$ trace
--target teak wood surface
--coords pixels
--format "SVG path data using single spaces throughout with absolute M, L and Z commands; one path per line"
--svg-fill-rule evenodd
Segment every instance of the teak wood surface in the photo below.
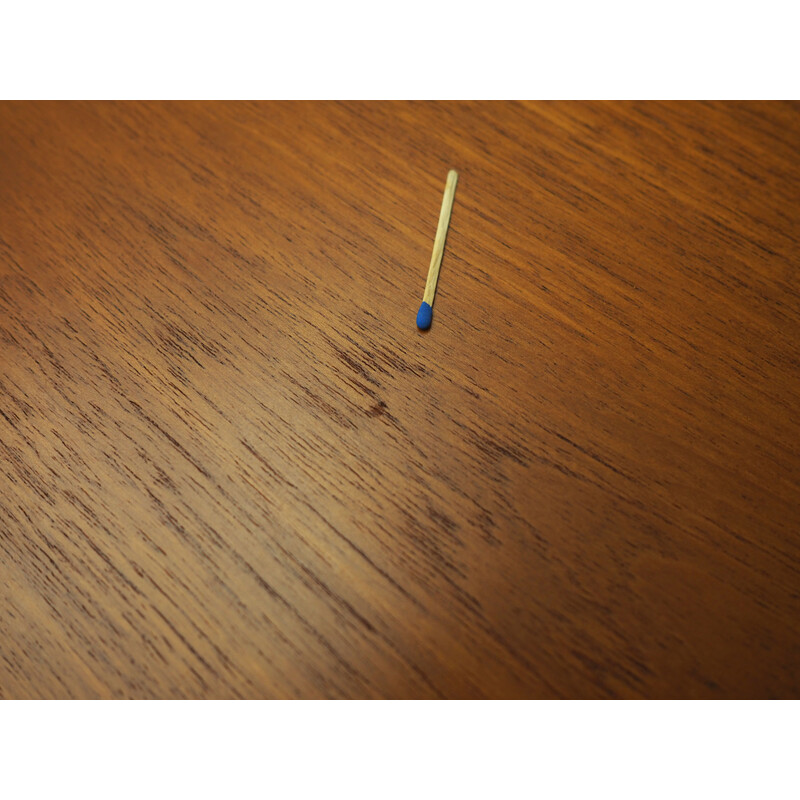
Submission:
M 249 698 L 800 697 L 800 104 L 466 104 L 42 104 L 0 105 L 0 696 L 6 698 Z M 415 329 L 446 176 L 451 167 L 460 175 L 430 332 Z

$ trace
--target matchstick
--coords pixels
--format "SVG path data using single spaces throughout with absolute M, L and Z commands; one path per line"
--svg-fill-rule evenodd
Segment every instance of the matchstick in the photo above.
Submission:
M 450 170 L 448 174 L 442 204 L 429 270 L 422 303 L 417 315 L 417 325 L 419 329 L 426 330 L 430 327 L 432 320 L 432 308 L 451 214 L 458 177 L 458 173 L 454 170 Z

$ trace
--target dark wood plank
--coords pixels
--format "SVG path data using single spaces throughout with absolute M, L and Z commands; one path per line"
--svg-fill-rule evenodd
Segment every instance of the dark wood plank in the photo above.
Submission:
M 800 422 L 798 267 L 800 232 L 800 105 L 789 103 L 37 104 L 0 104 L 0 697 L 797 697 L 800 692 Z M 430 333 L 414 329 L 446 173 L 455 166 L 460 178 Z

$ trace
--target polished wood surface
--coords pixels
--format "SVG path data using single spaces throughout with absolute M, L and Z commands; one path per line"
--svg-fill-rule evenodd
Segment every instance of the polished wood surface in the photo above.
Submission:
M 130 697 L 796 697 L 800 695 L 800 274 L 800 104 L 47 104 L 0 105 L 0 697 Z M 460 175 L 430 332 L 415 329 L 446 174 L 453 167 Z

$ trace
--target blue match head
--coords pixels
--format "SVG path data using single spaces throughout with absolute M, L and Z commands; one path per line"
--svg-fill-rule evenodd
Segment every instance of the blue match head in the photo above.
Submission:
M 432 308 L 427 302 L 422 302 L 417 315 L 416 321 L 417 327 L 421 330 L 426 330 L 430 328 L 432 320 Z

